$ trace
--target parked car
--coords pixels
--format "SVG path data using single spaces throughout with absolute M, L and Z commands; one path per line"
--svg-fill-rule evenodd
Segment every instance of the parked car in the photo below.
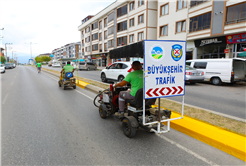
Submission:
M 67 62 L 66 61 L 62 61 L 61 63 L 61 67 L 62 69 L 65 65 L 66 67 Z
M 52 63 L 52 67 L 60 67 L 61 65 L 59 61 L 55 61 Z
M 204 72 L 202 71 L 196 70 L 196 69 L 191 67 L 187 65 L 186 66 L 185 79 L 185 83 L 195 84 L 195 83 L 204 81 Z
M 11 63 L 5 63 L 5 69 L 10 69 L 14 68 L 13 64 Z
M 5 66 L 2 64 L 0 64 L 0 71 L 1 73 L 5 73 Z
M 101 81 L 103 82 L 107 82 L 109 80 L 116 80 L 120 82 L 125 78 L 128 73 L 132 71 L 131 66 L 132 63 L 130 62 L 115 62 L 105 69 L 102 70 L 100 75 L 101 77 Z
M 223 82 L 228 83 L 234 83 L 238 81 L 245 81 L 246 79 L 246 61 L 245 59 L 235 58 L 230 58 L 226 59 L 202 59 L 188 60 L 186 61 L 186 65 L 188 65 L 200 71 L 204 71 L 204 77 L 205 77 L 204 81 L 209 81 L 213 84 L 215 85 L 219 85 Z
M 91 62 L 79 62 L 79 70 L 89 70 L 87 71 L 92 70 L 96 70 L 97 69 L 96 65 Z

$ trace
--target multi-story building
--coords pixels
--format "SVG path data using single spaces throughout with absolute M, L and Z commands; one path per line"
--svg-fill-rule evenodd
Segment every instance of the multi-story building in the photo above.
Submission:
M 52 53 L 54 55 L 53 59 L 56 60 L 63 58 L 82 58 L 81 51 L 81 42 L 78 42 L 74 43 L 66 44 L 66 45 L 59 48 L 53 50 Z
M 245 0 L 227 0 L 223 1 L 211 0 L 183 0 L 165 1 L 159 0 L 155 1 L 141 0 L 135 0 L 131 1 L 123 0 L 117 0 L 94 16 L 87 19 L 77 28 L 81 33 L 81 41 L 82 45 L 81 49 L 83 57 L 86 61 L 91 61 L 95 63 L 99 66 L 104 66 L 112 62 L 108 55 L 110 50 L 125 46 L 137 42 L 144 40 L 187 40 L 186 59 L 207 58 L 223 58 L 236 57 L 242 48 L 246 46 L 246 4 Z M 225 49 L 229 49 L 229 53 L 224 53 Z

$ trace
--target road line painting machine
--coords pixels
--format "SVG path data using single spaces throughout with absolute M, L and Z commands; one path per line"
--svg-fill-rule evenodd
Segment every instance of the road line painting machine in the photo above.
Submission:
M 185 69 L 186 49 L 186 41 L 149 40 L 144 40 L 144 41 L 116 49 L 110 51 L 110 58 L 114 59 L 136 57 L 144 57 L 144 87 L 138 90 L 134 100 L 126 100 L 127 109 L 125 112 L 123 117 L 116 117 L 121 121 L 124 134 L 128 137 L 134 137 L 137 129 L 142 128 L 149 132 L 162 133 L 170 132 L 170 121 L 175 120 L 182 119 L 184 110 Z M 103 91 L 100 91 L 94 100 L 94 105 L 98 107 L 100 117 L 104 119 L 118 111 L 118 98 L 120 91 L 125 91 L 129 89 L 129 87 L 119 87 L 113 88 L 112 83 L 109 88 Z M 183 96 L 181 117 L 171 119 L 171 111 L 160 107 L 160 98 L 167 97 L 172 97 L 175 96 Z M 158 98 L 158 106 L 153 106 Z M 162 124 L 166 121 L 166 125 Z

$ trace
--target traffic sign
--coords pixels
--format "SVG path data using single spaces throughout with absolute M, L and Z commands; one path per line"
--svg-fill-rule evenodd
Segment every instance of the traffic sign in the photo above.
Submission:
M 185 90 L 185 71 L 186 49 L 186 41 L 180 41 L 158 40 L 145 40 L 144 43 L 144 99 L 155 98 L 165 97 L 178 96 L 183 96 L 185 93 L 184 88 Z

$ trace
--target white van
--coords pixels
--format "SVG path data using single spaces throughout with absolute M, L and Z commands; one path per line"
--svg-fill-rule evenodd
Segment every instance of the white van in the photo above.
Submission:
M 53 61 L 52 63 L 52 67 L 60 67 L 61 66 L 59 61 Z
M 228 83 L 234 83 L 238 81 L 246 81 L 246 59 L 235 58 L 233 58 L 228 59 L 200 59 L 188 60 L 186 61 L 186 65 L 188 65 L 199 70 L 204 72 L 204 77 L 205 77 L 204 81 L 210 81 L 215 85 L 220 85 L 222 81 L 223 82 Z

